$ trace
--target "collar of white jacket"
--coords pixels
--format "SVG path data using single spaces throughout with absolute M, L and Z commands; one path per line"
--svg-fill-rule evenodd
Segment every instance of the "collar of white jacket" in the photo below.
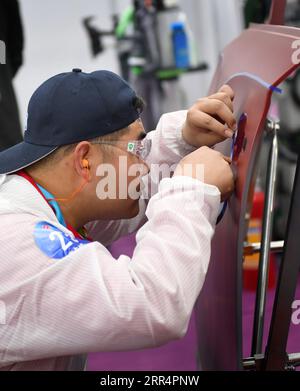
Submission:
M 50 221 L 57 222 L 55 214 L 50 206 L 37 190 L 25 179 L 17 175 L 0 175 L 0 216 L 9 213 L 11 214 L 28 213 Z

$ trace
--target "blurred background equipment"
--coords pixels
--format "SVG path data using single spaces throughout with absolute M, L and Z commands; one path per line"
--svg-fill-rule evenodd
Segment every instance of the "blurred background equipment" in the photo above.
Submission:
M 18 2 L 15 0 L 0 0 L 0 40 L 6 43 L 6 64 L 0 64 L 0 151 L 10 147 L 19 142 L 22 141 L 22 137 L 17 104 L 12 82 L 13 79 L 22 64 L 23 38 L 23 32 Z
M 121 16 L 113 14 L 113 31 L 104 31 L 92 25 L 93 17 L 86 17 L 83 22 L 90 38 L 92 52 L 95 57 L 104 51 L 103 37 L 108 36 L 115 36 L 117 43 L 117 50 L 122 76 L 134 86 L 138 94 L 144 98 L 147 104 L 147 109 L 143 114 L 143 119 L 146 129 L 150 130 L 154 129 L 161 115 L 165 112 L 181 108 L 186 106 L 185 95 L 178 82 L 180 75 L 187 72 L 193 72 L 206 70 L 208 66 L 205 62 L 200 63 L 196 51 L 196 46 L 193 35 L 186 16 L 182 11 L 177 0 L 134 0 Z M 131 35 L 127 34 L 131 27 Z

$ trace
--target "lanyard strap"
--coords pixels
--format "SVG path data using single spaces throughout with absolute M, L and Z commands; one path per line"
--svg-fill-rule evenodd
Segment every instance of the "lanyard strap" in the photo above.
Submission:
M 60 207 L 58 203 L 54 200 L 54 196 L 48 191 L 40 185 L 38 184 L 36 184 L 40 190 L 46 200 L 50 206 L 51 206 L 55 213 L 58 220 L 63 226 L 67 227 L 67 225 L 65 221 Z
M 64 219 L 60 208 L 57 202 L 55 201 L 49 201 L 47 200 L 53 198 L 53 196 L 45 189 L 41 186 L 36 183 L 31 176 L 27 174 L 24 170 L 21 170 L 16 173 L 15 174 L 22 177 L 28 181 L 40 194 L 52 209 L 54 212 L 59 222 L 74 234 L 75 238 L 80 239 L 86 239 L 90 241 L 92 241 L 91 239 L 86 236 L 86 231 L 84 227 L 78 232 L 70 225 L 66 223 Z M 50 196 L 49 198 L 47 197 Z

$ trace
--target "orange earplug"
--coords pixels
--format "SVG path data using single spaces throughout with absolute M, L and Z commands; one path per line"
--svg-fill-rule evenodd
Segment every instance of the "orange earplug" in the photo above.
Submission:
M 89 167 L 89 163 L 87 159 L 83 159 L 82 162 L 83 168 L 84 168 L 88 169 Z

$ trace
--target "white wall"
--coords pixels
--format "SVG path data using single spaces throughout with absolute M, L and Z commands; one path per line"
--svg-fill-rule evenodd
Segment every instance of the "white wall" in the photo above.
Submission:
M 15 85 L 20 109 L 21 123 L 25 123 L 28 100 L 33 92 L 44 80 L 57 73 L 69 71 L 74 67 L 78 67 L 88 72 L 98 69 L 109 69 L 118 73 L 118 63 L 113 46 L 115 41 L 109 38 L 105 40 L 107 49 L 104 53 L 95 58 L 91 56 L 88 39 L 82 25 L 83 16 L 97 15 L 97 25 L 104 29 L 110 29 L 112 25 L 110 16 L 114 8 L 121 12 L 131 1 L 125 0 L 19 0 L 22 14 L 25 32 L 25 62 L 15 80 Z M 195 33 L 199 49 L 200 59 L 208 61 L 211 69 L 207 72 L 183 76 L 182 85 L 186 92 L 188 105 L 192 104 L 196 99 L 206 94 L 212 76 L 216 65 L 220 48 L 238 34 L 241 29 L 241 23 L 239 13 L 239 0 L 179 0 L 182 7 L 187 13 L 191 25 Z
M 109 47 L 104 54 L 92 59 L 87 35 L 82 25 L 83 16 L 98 15 L 97 22 L 103 29 L 110 29 L 112 25 L 110 16 L 112 2 L 108 0 L 20 0 L 25 32 L 25 58 L 24 65 L 17 76 L 15 83 L 19 103 L 21 120 L 24 125 L 28 101 L 33 92 L 44 80 L 57 73 L 70 71 L 76 66 L 88 72 L 98 69 L 109 69 L 118 73 L 118 66 L 112 41 L 109 37 L 106 41 Z

